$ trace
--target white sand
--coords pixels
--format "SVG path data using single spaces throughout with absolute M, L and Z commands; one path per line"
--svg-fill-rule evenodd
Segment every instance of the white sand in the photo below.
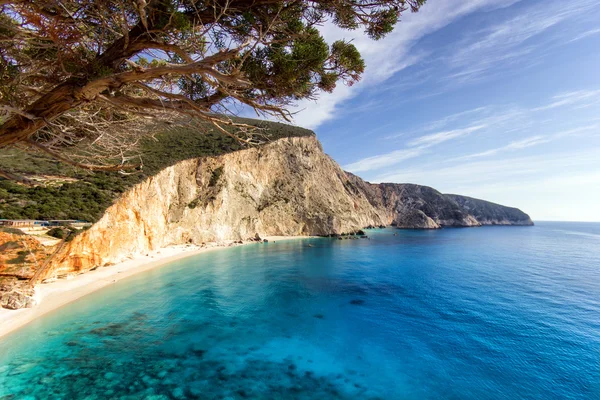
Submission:
M 45 314 L 97 290 L 138 273 L 162 266 L 173 261 L 210 251 L 232 247 L 232 240 L 224 243 L 210 243 L 203 247 L 187 245 L 172 246 L 158 250 L 146 256 L 139 256 L 109 267 L 104 267 L 75 276 L 69 279 L 62 279 L 39 285 L 36 289 L 36 297 L 37 305 L 31 308 L 16 310 L 11 310 L 0 308 L 0 338 Z M 282 240 L 309 238 L 305 236 L 272 236 L 264 238 L 270 242 Z M 255 242 L 243 242 L 246 244 Z

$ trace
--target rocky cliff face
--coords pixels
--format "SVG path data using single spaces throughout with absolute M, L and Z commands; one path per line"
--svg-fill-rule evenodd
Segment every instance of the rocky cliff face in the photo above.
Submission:
M 455 202 L 464 210 L 476 218 L 478 222 L 484 225 L 516 225 L 527 226 L 534 224 L 528 215 L 517 208 L 509 207 L 465 196 L 451 194 L 447 194 L 446 197 Z
M 345 172 L 324 152 L 315 136 L 281 139 L 267 145 L 218 156 L 188 160 L 175 164 L 135 187 L 118 200 L 92 228 L 76 237 L 52 262 L 48 277 L 86 271 L 96 267 L 121 261 L 132 255 L 146 253 L 172 244 L 195 243 L 246 239 L 255 235 L 326 235 L 353 232 L 365 227 L 392 224 L 404 228 L 438 228 L 444 226 L 475 226 L 493 221 L 510 221 L 514 214 L 501 212 L 502 205 L 491 214 L 486 202 L 474 203 L 442 194 L 430 188 L 416 185 L 370 184 L 351 174 Z
M 51 275 L 85 271 L 100 265 L 118 262 L 133 254 L 141 254 L 173 244 L 246 239 L 255 235 L 322 235 L 355 231 L 369 225 L 388 224 L 388 214 L 373 207 L 365 196 L 351 193 L 347 187 L 348 176 L 331 158 L 324 154 L 318 140 L 314 137 L 280 139 L 268 145 L 213 157 L 187 160 L 165 169 L 155 176 L 136 186 L 117 201 L 93 227 L 76 237 L 52 263 Z
M 444 227 L 469 227 L 485 225 L 533 225 L 532 221 L 528 215 L 518 209 L 504 206 L 482 200 L 456 195 L 442 193 L 430 187 L 412 184 L 401 184 L 391 183 L 371 184 L 352 174 L 346 172 L 350 182 L 346 185 L 352 193 L 366 197 L 373 207 L 385 213 L 389 224 L 398 228 L 409 229 L 436 229 Z
M 393 218 L 392 225 L 402 228 L 414 228 L 433 229 L 445 226 L 462 227 L 479 226 L 480 224 L 476 218 L 446 196 L 434 189 L 429 187 L 410 184 L 394 184 L 384 183 L 379 185 L 381 188 L 383 201 L 386 208 L 392 211 Z

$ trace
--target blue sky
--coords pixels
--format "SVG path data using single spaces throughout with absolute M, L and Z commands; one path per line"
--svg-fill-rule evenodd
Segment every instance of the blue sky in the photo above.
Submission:
M 295 124 L 315 129 L 326 151 L 346 169 L 372 182 L 409 182 L 432 186 L 445 193 L 459 193 L 521 208 L 535 219 L 600 221 L 600 3 L 596 0 L 573 0 L 568 2 L 556 0 L 430 0 L 418 14 L 407 14 L 392 34 L 378 42 L 370 41 L 359 32 L 342 31 L 329 24 L 322 29 L 328 42 L 343 38 L 352 39 L 366 59 L 367 70 L 361 82 L 351 87 L 341 85 L 331 94 L 324 94 L 315 102 L 304 101 L 296 106 Z

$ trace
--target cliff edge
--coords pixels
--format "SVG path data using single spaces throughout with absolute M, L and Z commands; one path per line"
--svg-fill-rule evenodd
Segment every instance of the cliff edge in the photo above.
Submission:
M 371 184 L 345 171 L 325 153 L 315 136 L 282 138 L 266 145 L 217 156 L 189 159 L 168 167 L 129 190 L 107 210 L 102 218 L 88 230 L 75 237 L 52 261 L 46 277 L 85 272 L 96 267 L 119 262 L 133 255 L 142 254 L 170 245 L 247 239 L 255 236 L 298 235 L 326 235 L 348 233 L 370 226 L 392 225 L 402 228 L 433 229 L 448 226 L 478 226 L 484 224 L 532 224 L 528 216 L 518 210 L 474 199 L 453 195 L 445 195 L 429 187 L 409 184 Z

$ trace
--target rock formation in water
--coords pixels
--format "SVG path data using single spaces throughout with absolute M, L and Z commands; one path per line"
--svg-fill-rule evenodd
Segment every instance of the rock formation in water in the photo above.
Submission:
M 47 277 L 87 271 L 95 267 L 121 261 L 133 255 L 142 254 L 170 245 L 247 239 L 255 236 L 286 235 L 323 235 L 349 233 L 370 226 L 392 225 L 402 228 L 432 229 L 447 226 L 478 226 L 484 224 L 533 224 L 528 216 L 518 210 L 460 196 L 445 195 L 429 187 L 406 184 L 371 184 L 345 171 L 324 152 L 315 136 L 280 139 L 264 146 L 239 151 L 219 156 L 186 160 L 167 168 L 128 191 L 90 229 L 75 237 L 52 262 Z

